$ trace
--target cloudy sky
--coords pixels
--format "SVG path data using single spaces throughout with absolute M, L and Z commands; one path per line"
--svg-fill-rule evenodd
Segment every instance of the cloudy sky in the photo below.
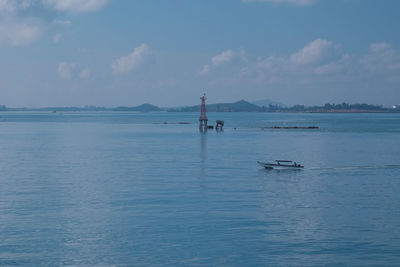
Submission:
M 269 99 L 287 104 L 317 104 L 345 102 L 357 103 L 362 102 L 387 105 L 400 104 L 400 1 L 395 0 L 165 0 L 0 0 L 0 104 L 14 107 L 67 106 L 97 105 L 102 106 L 136 105 L 147 102 L 162 106 L 196 104 L 204 91 L 210 102 Z

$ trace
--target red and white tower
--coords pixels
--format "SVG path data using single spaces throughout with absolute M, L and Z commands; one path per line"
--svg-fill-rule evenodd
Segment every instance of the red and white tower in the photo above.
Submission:
M 208 119 L 206 115 L 206 109 L 205 102 L 206 98 L 205 93 L 200 99 L 202 100 L 201 109 L 201 113 L 199 119 L 200 124 L 199 126 L 200 130 L 207 130 L 207 125 Z

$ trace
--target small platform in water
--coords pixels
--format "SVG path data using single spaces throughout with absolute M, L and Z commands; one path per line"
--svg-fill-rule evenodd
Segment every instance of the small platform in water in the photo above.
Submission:
M 271 163 L 269 162 L 263 162 L 257 161 L 259 165 L 263 166 L 266 169 L 275 169 L 279 170 L 288 169 L 304 169 L 304 166 L 296 162 L 291 161 L 287 160 L 275 160 L 275 161 Z

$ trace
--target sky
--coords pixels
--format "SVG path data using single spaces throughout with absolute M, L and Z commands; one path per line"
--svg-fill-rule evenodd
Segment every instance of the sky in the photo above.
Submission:
M 151 103 L 163 107 L 199 104 L 201 95 L 206 92 L 209 103 L 232 102 L 244 99 L 250 101 L 268 99 L 286 104 L 321 105 L 327 103 L 367 103 L 388 106 L 400 103 L 400 1 L 396 0 L 27 0 L 0 0 L 0 104 L 12 107 L 77 106 L 91 105 L 111 107 L 120 106 L 134 106 L 144 103 Z

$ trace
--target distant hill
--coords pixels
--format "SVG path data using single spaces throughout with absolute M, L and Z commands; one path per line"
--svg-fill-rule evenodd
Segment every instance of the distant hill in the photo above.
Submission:
M 254 104 L 248 102 L 244 100 L 240 100 L 240 101 L 232 103 L 222 103 L 212 104 L 206 105 L 206 108 L 207 112 L 260 112 L 264 110 L 261 107 Z M 200 105 L 196 105 L 196 106 L 185 107 L 178 109 L 173 109 L 169 111 L 191 112 L 200 112 Z
M 253 101 L 250 103 L 257 105 L 261 107 L 269 107 L 269 105 L 280 107 L 285 107 L 285 105 L 279 102 L 274 101 L 267 99 L 263 99 L 261 100 Z
M 144 104 L 134 107 L 124 107 L 124 106 L 115 108 L 112 110 L 117 111 L 130 111 L 147 112 L 161 111 L 163 110 L 158 107 L 150 104 Z

